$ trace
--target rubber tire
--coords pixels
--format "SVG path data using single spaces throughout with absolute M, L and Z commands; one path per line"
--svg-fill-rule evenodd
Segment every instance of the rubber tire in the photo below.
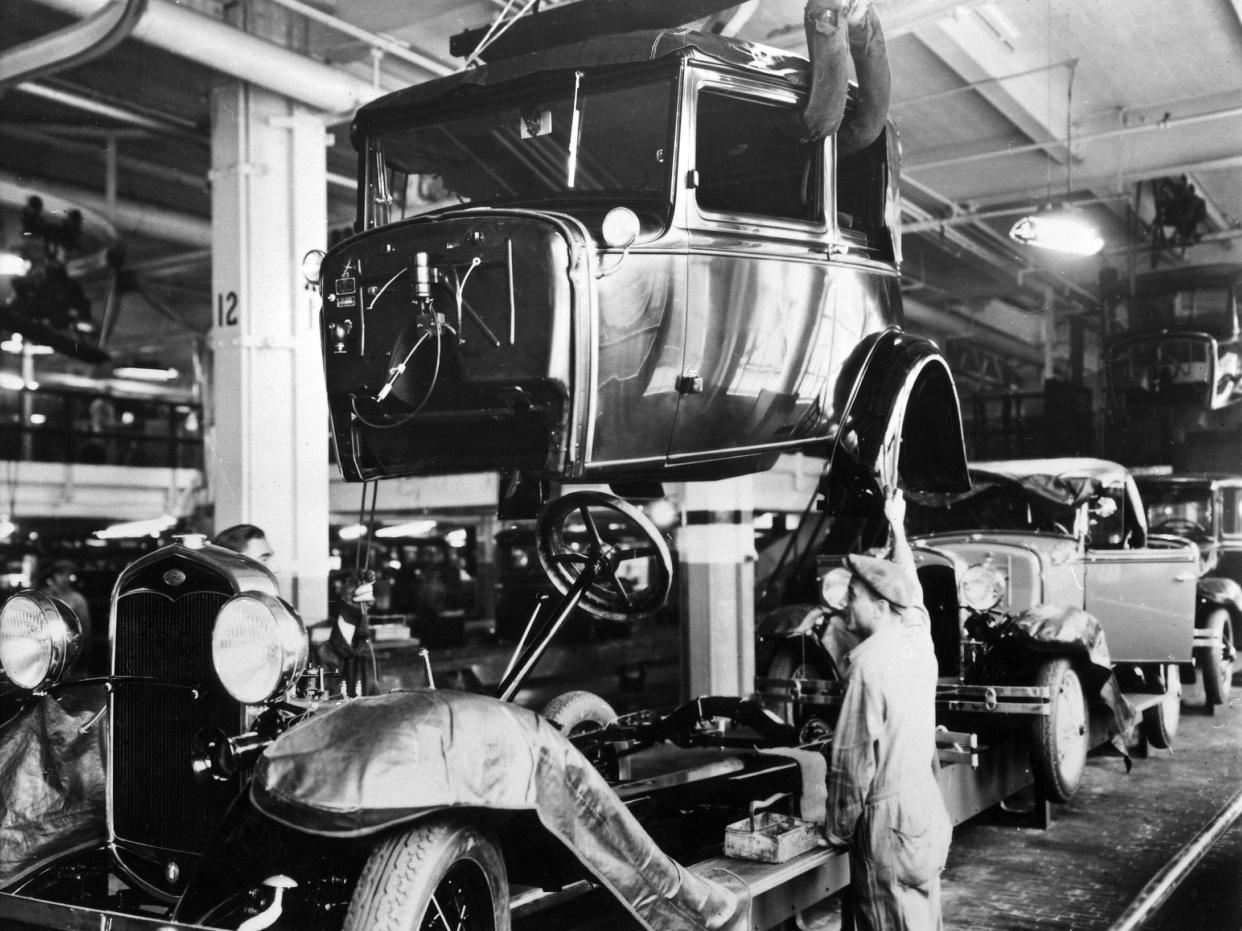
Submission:
M 1078 790 L 1085 767 L 1089 739 L 1086 701 L 1080 679 L 1067 658 L 1052 658 L 1038 668 L 1035 685 L 1050 689 L 1050 715 L 1036 717 L 1032 723 L 1031 746 L 1031 763 L 1037 790 L 1045 800 L 1061 803 L 1069 801 Z
M 1233 637 L 1232 619 L 1227 609 L 1221 607 L 1213 611 L 1204 624 L 1204 628 L 1221 637 L 1221 647 L 1214 649 L 1204 648 L 1196 651 L 1196 663 L 1200 671 L 1205 699 L 1208 705 L 1222 705 L 1228 703 L 1232 686 L 1235 643 Z
M 818 652 L 812 657 L 803 647 L 804 637 L 795 637 L 776 643 L 762 677 L 774 679 L 814 679 L 837 682 L 840 678 L 831 658 Z M 786 723 L 799 728 L 810 715 L 796 713 L 797 707 L 791 703 L 782 703 L 780 709 L 773 709 Z M 822 668 L 817 661 L 823 659 L 828 665 Z
M 542 712 L 543 716 L 556 725 L 567 738 L 605 727 L 618 719 L 618 715 L 611 705 L 595 693 L 584 690 L 575 690 L 558 695 L 547 703 Z M 620 757 L 615 760 L 615 767 L 610 766 L 603 774 L 612 781 L 624 781 L 630 778 L 630 761 L 628 757 Z M 619 749 L 624 749 L 624 743 L 619 742 Z
M 342 926 L 342 931 L 420 931 L 434 896 L 452 871 L 469 877 L 469 895 L 476 897 L 468 914 L 476 916 L 474 921 L 462 926 L 463 931 L 511 931 L 507 870 L 495 840 L 489 832 L 452 816 L 434 816 L 387 835 L 372 851 L 362 871 Z
M 1163 699 L 1160 703 L 1143 710 L 1143 732 L 1148 742 L 1157 749 L 1170 749 L 1178 733 L 1180 721 L 1180 706 L 1182 690 L 1179 671 L 1175 665 L 1165 666 L 1166 685 Z

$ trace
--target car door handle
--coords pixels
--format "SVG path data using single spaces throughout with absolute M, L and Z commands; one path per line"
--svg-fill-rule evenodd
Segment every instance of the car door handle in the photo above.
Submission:
M 1185 582 L 1197 579 L 1197 573 L 1183 572 L 1174 577 L 1174 581 L 1179 582 Z

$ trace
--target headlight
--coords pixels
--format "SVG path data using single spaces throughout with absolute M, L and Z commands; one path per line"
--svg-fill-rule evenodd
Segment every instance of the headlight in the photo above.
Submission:
M 10 680 L 21 688 L 35 690 L 57 684 L 69 669 L 80 651 L 82 636 L 80 620 L 68 606 L 42 592 L 28 591 L 12 596 L 0 610 L 0 665 Z
M 226 690 L 238 701 L 247 704 L 259 704 L 283 692 L 304 669 L 308 658 L 308 644 L 305 630 L 299 618 L 287 605 L 270 595 L 251 591 L 234 596 L 221 608 L 212 630 L 212 657 L 215 670 Z
M 980 564 L 969 567 L 963 574 L 958 586 L 959 600 L 962 605 L 971 609 L 980 611 L 990 609 L 999 603 L 1005 592 L 1007 584 L 1004 576 L 996 567 L 986 564 Z
M 848 599 L 848 590 L 852 575 L 850 571 L 844 567 L 836 567 L 825 573 L 821 579 L 821 598 L 824 605 L 830 609 L 843 610 L 846 606 Z
M 301 261 L 301 270 L 304 278 L 308 284 L 315 285 L 319 284 L 321 268 L 325 254 L 322 250 L 314 249 L 307 252 Z

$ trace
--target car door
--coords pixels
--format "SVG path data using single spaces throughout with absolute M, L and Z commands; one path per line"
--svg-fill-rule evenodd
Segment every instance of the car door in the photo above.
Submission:
M 1115 489 L 1123 520 L 1121 532 L 1094 537 L 1085 554 L 1085 609 L 1102 623 L 1112 662 L 1189 663 L 1192 659 L 1198 564 L 1198 548 L 1186 540 L 1162 539 L 1147 546 L 1145 519 L 1132 486 Z

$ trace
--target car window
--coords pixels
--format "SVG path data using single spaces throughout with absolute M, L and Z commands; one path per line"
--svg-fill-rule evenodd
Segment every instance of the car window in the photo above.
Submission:
M 1242 488 L 1227 487 L 1222 490 L 1222 533 L 1227 536 L 1242 536 Z
M 712 212 L 746 214 L 815 222 L 822 222 L 822 145 L 801 141 L 791 106 L 779 102 L 745 98 L 714 90 L 703 90 L 698 99 L 696 137 L 697 200 L 701 209 Z
M 839 159 L 836 168 L 836 217 L 843 239 L 856 241 L 870 249 L 892 252 L 886 232 L 885 209 L 887 183 L 887 133 L 883 133 L 867 148 Z

